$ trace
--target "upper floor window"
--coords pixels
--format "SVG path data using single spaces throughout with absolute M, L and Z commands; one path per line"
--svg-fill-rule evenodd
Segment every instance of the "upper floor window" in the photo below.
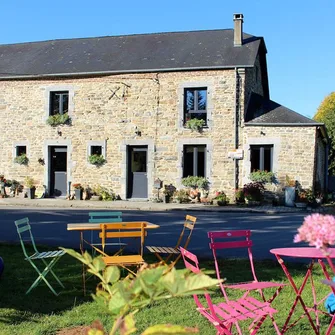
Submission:
M 50 92 L 50 115 L 54 115 L 59 114 L 64 115 L 62 114 L 68 113 L 69 109 L 69 92 L 67 91 L 53 91 L 55 92 Z
M 90 155 L 103 155 L 103 153 L 102 146 L 94 145 L 93 144 L 90 148 Z
M 252 145 L 251 144 L 250 149 L 250 150 L 251 172 L 255 170 L 259 170 L 272 171 L 273 161 L 273 145 Z
M 184 88 L 184 124 L 189 120 L 194 118 L 201 119 L 205 121 L 205 125 L 207 125 L 207 87 L 201 88 Z
M 18 157 L 22 155 L 26 155 L 27 153 L 27 147 L 22 145 L 23 146 L 19 145 L 17 146 L 16 147 L 16 157 Z

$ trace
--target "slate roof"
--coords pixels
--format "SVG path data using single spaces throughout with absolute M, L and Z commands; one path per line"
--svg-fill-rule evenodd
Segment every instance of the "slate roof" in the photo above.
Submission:
M 260 95 L 255 93 L 252 93 L 248 106 L 245 121 L 245 125 L 253 126 L 260 125 L 271 125 L 273 126 L 278 125 L 315 126 L 319 125 L 320 127 L 324 123 L 319 123 L 296 112 L 271 100 L 267 99 Z
M 248 67 L 253 66 L 260 46 L 264 42 L 262 37 L 257 37 L 243 33 L 243 46 L 234 48 L 233 41 L 234 32 L 231 28 L 226 30 L 215 30 L 146 34 L 73 39 L 55 40 L 15 44 L 0 45 L 0 79 L 8 77 L 72 74 L 87 74 L 160 71 L 222 68 L 239 66 Z

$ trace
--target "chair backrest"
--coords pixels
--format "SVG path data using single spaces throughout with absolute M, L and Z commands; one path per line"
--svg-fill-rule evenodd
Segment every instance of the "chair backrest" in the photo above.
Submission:
M 104 249 L 105 244 L 107 238 L 129 238 L 140 237 L 140 254 L 143 255 L 143 250 L 145 237 L 147 234 L 145 230 L 147 222 L 125 222 L 123 223 L 109 223 L 111 224 L 106 223 L 100 224 L 101 231 L 98 236 L 102 239 L 102 248 Z
M 186 268 L 196 274 L 201 272 L 198 259 L 196 255 L 188 251 L 182 247 L 180 247 L 180 251 Z M 202 310 L 207 310 L 208 315 L 205 317 L 212 318 L 214 319 L 212 320 L 217 320 L 217 318 L 216 314 L 214 310 L 213 304 L 210 297 L 208 293 L 204 293 L 209 310 L 210 311 L 203 306 L 198 297 L 198 295 L 194 294 L 193 297 L 198 308 Z
M 185 221 L 183 227 L 183 228 L 178 239 L 175 249 L 178 249 L 181 245 L 183 240 L 185 240 L 182 246 L 185 250 L 187 248 L 189 243 L 191 239 L 192 234 L 197 218 L 193 216 L 189 215 L 186 215 Z M 187 231 L 188 229 L 188 233 L 186 233 Z
M 258 281 L 256 275 L 253 262 L 252 249 L 251 230 L 226 230 L 224 231 L 212 231 L 208 232 L 208 237 L 210 240 L 209 246 L 212 251 L 214 259 L 216 272 L 219 280 L 220 278 L 220 274 L 219 267 L 217 259 L 217 250 L 223 249 L 242 248 L 246 248 L 248 252 L 249 259 L 252 275 L 254 281 Z
M 101 212 L 95 211 L 97 212 L 89 212 L 89 222 L 92 223 L 101 223 L 118 222 L 122 222 L 122 212 Z
M 34 251 L 37 253 L 38 251 L 35 244 L 34 238 L 31 231 L 31 227 L 29 223 L 29 219 L 27 217 L 22 219 L 14 221 L 17 229 L 18 234 L 20 239 L 20 243 L 24 254 L 27 259 L 29 256 L 26 249 L 25 244 L 25 242 L 30 243 L 33 247 Z

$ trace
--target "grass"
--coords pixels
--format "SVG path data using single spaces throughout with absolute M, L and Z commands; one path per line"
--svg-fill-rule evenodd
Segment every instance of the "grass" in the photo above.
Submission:
M 24 295 L 27 289 L 35 279 L 37 275 L 31 266 L 24 260 L 20 245 L 0 245 L 0 256 L 5 260 L 5 270 L 0 280 L 0 334 L 5 335 L 45 335 L 55 334 L 58 330 L 68 327 L 91 324 L 94 320 L 100 319 L 108 330 L 112 323 L 111 317 L 99 306 L 94 302 L 89 294 L 84 297 L 82 293 L 81 264 L 66 254 L 54 268 L 66 287 L 58 297 L 54 296 L 45 284 L 41 284 L 28 295 Z M 161 323 L 172 323 L 199 328 L 199 334 L 210 335 L 216 333 L 214 327 L 209 323 L 196 311 L 194 302 L 192 297 L 173 299 L 154 304 L 140 311 L 136 315 L 138 334 L 150 325 Z M 259 279 L 287 282 L 285 275 L 279 265 L 272 261 L 255 262 Z M 293 290 L 288 285 L 273 302 L 273 307 L 280 310 L 275 319 L 279 325 L 283 325 L 294 298 Z M 226 278 L 230 282 L 250 279 L 247 275 L 246 267 L 248 262 L 241 260 L 230 260 L 225 262 L 225 274 L 232 274 L 232 278 Z M 305 317 L 287 334 L 306 335 L 314 333 Z M 297 283 L 301 284 L 306 271 L 307 264 L 296 264 L 290 263 L 289 268 Z M 316 266 L 315 279 L 318 295 L 323 296 L 329 292 L 327 287 L 319 282 L 322 278 L 321 270 Z M 271 335 L 275 333 L 271 323 L 267 321 L 258 333 Z M 331 318 L 322 315 L 321 320 L 322 326 L 321 333 L 324 333 Z M 94 292 L 97 283 L 92 277 L 88 282 L 88 292 Z M 303 297 L 307 303 L 312 303 L 312 297 L 311 290 L 305 290 Z M 209 270 L 214 268 L 213 261 L 203 261 L 201 265 Z M 223 299 L 218 291 L 211 296 L 215 303 Z M 232 297 L 237 297 L 237 292 L 230 292 Z M 60 290 L 56 283 L 52 282 L 55 289 Z M 182 261 L 178 264 L 182 268 Z

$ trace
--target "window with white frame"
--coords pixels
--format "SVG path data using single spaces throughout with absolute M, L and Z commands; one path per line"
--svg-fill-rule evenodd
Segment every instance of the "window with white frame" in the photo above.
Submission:
M 183 145 L 183 177 L 194 176 L 206 177 L 206 145 Z
M 200 87 L 198 88 L 184 88 L 184 124 L 191 119 L 200 119 L 205 121 L 205 125 L 207 125 L 207 87 Z
M 272 171 L 273 169 L 273 145 L 250 145 L 250 152 L 251 172 L 258 170 L 267 171 Z

